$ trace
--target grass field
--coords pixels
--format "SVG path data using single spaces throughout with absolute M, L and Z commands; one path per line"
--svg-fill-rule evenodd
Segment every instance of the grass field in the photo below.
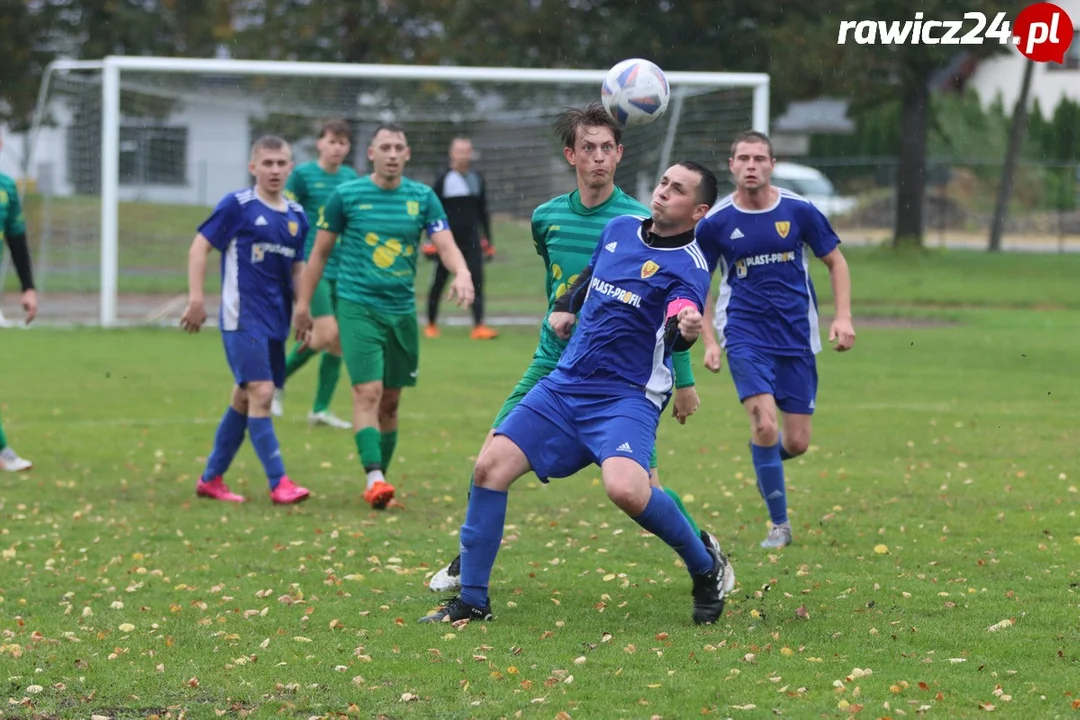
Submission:
M 37 465 L 26 475 L 0 477 L 0 716 L 13 718 L 274 717 L 462 718 L 911 717 L 1077 717 L 1080 704 L 1080 433 L 1075 422 L 1080 321 L 1072 258 L 950 254 L 902 255 L 870 250 L 851 253 L 856 289 L 857 349 L 820 357 L 821 393 L 812 450 L 787 466 L 796 544 L 776 554 L 759 549 L 767 520 L 746 447 L 747 427 L 726 372 L 713 377 L 695 360 L 703 406 L 685 427 L 665 418 L 658 433 L 662 476 L 730 553 L 739 583 L 719 625 L 701 628 L 690 623 L 690 582 L 673 554 L 607 502 L 594 469 L 545 487 L 529 476 L 512 489 L 505 541 L 492 580 L 496 621 L 458 629 L 414 623 L 436 603 L 424 580 L 455 553 L 471 463 L 494 413 L 530 359 L 536 328 L 508 329 L 493 343 L 471 343 L 460 329 L 423 344 L 420 387 L 406 393 L 401 411 L 402 435 L 391 472 L 404 507 L 379 514 L 364 506 L 359 468 L 348 432 L 309 429 L 303 421 L 316 373 L 308 367 L 291 383 L 285 420 L 276 424 L 291 478 L 313 489 L 313 499 L 295 509 L 271 506 L 255 454 L 245 445 L 227 481 L 252 500 L 239 508 L 196 500 L 193 492 L 231 383 L 215 332 L 189 337 L 175 330 L 9 330 L 0 346 L 5 375 L 2 412 L 9 440 Z M 496 279 L 500 299 L 529 298 L 542 285 L 534 272 Z M 949 319 L 950 324 L 888 327 L 865 320 L 867 310 L 880 315 Z M 348 394 L 339 392 L 334 409 L 346 415 Z

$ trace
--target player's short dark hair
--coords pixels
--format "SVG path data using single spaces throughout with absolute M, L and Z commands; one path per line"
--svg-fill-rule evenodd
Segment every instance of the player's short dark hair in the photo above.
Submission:
M 718 180 L 714 172 L 705 165 L 696 161 L 688 160 L 684 160 L 675 164 L 698 174 L 700 177 L 699 185 L 697 191 L 697 199 L 700 204 L 705 204 L 711 207 L 714 205 L 718 196 Z
M 336 118 L 326 120 L 322 125 L 318 136 L 319 140 L 328 135 L 346 139 L 351 139 L 351 129 L 348 123 L 344 119 Z
M 263 135 L 254 141 L 251 150 L 252 158 L 259 150 L 275 150 L 290 149 L 289 144 L 282 137 L 275 135 Z
M 766 134 L 758 131 L 750 130 L 738 134 L 732 143 L 731 148 L 731 157 L 735 157 L 737 146 L 742 143 L 762 143 L 766 145 L 768 149 L 770 159 L 774 158 L 774 154 L 772 142 Z
M 606 110 L 600 102 L 596 101 L 589 104 L 583 108 L 565 108 L 556 119 L 553 127 L 555 135 L 561 138 L 566 148 L 573 149 L 576 145 L 579 129 L 583 127 L 600 127 L 609 129 L 612 133 L 616 145 L 621 142 L 622 128 L 618 123 Z
M 405 128 L 400 124 L 393 122 L 383 122 L 378 125 L 371 134 L 371 142 L 382 131 L 392 132 L 390 133 L 400 134 L 407 139 L 407 134 Z

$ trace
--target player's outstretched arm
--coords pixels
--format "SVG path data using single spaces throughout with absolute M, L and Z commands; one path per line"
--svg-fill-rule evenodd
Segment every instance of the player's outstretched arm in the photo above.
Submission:
M 470 307 L 475 297 L 475 290 L 472 278 L 463 255 L 455 242 L 452 232 L 448 228 L 443 228 L 431 233 L 430 238 L 436 248 L 440 260 L 443 264 L 452 274 L 454 278 L 450 285 L 448 298 L 453 299 L 456 295 L 458 307 Z
M 209 254 L 214 249 L 209 240 L 200 232 L 195 236 L 189 250 L 188 267 L 188 302 L 180 322 L 182 328 L 189 333 L 198 332 L 207 319 L 205 308 L 205 277 Z
M 851 305 L 851 282 L 849 266 L 840 249 L 836 248 L 821 258 L 829 270 L 830 280 L 834 296 L 835 316 L 830 328 L 829 341 L 835 343 L 834 349 L 841 352 L 851 349 L 855 340 L 855 333 L 852 322 Z

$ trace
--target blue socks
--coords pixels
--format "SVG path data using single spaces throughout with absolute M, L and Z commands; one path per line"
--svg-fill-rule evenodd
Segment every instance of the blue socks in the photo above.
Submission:
M 713 569 L 714 560 L 699 536 L 695 535 L 691 526 L 672 499 L 661 488 L 651 487 L 651 498 L 642 514 L 633 519 L 642 527 L 662 540 L 676 551 L 686 564 L 690 573 L 696 575 L 708 573 Z
M 248 423 L 252 443 L 268 478 L 270 490 L 274 490 L 285 475 L 285 470 L 278 441 L 275 434 L 271 418 L 265 417 L 261 418 L 249 418 Z
M 781 461 L 786 461 L 796 456 L 789 454 L 782 442 L 782 434 L 780 434 L 778 438 L 778 442 Z
M 759 490 L 766 503 L 773 525 L 779 525 L 788 522 L 784 473 L 782 458 L 781 443 L 764 448 L 755 444 L 751 444 L 751 454 L 757 477 Z
M 216 432 L 213 449 L 207 461 L 207 465 L 201 480 L 207 482 L 225 474 L 243 442 L 248 423 L 247 416 L 236 411 L 233 407 L 229 406 L 220 422 Z
M 488 592 L 490 576 L 502 539 L 507 507 L 508 493 L 472 486 L 470 493 L 466 517 L 460 531 L 461 577 L 461 598 L 463 602 L 477 608 L 485 608 L 488 604 Z

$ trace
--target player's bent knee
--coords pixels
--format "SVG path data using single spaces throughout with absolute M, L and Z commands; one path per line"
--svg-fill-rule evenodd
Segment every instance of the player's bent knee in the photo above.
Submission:
M 249 413 L 268 414 L 271 406 L 275 389 L 273 381 L 259 381 L 246 383 L 246 393 L 248 409 Z
M 630 458 L 614 457 L 603 462 L 601 469 L 605 490 L 610 500 L 631 517 L 638 517 L 645 509 L 652 494 L 649 473 L 638 463 Z
M 380 405 L 383 393 L 383 387 L 380 381 L 374 382 L 363 383 L 352 386 L 352 391 L 354 402 L 357 406 L 363 410 L 375 411 Z
M 474 468 L 473 482 L 475 486 L 497 491 L 506 491 L 517 478 L 529 471 L 530 467 L 524 452 L 506 436 L 496 436 L 479 457 Z
M 333 316 L 326 316 L 315 319 L 312 346 L 315 350 L 337 349 L 337 354 L 340 354 L 340 340 L 339 329 L 336 321 Z

